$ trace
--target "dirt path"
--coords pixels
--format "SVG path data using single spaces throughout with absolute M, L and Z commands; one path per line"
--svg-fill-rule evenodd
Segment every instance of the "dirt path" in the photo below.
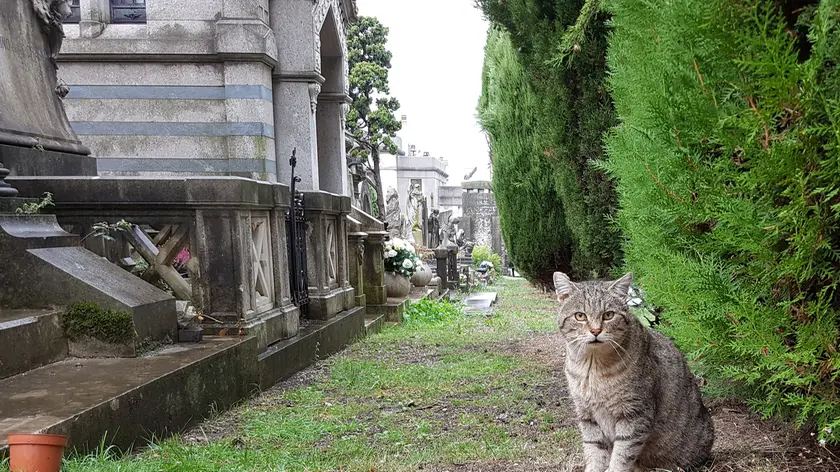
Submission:
M 512 281 L 499 288 L 501 298 L 493 316 L 459 316 L 432 323 L 393 327 L 301 372 L 232 411 L 217 416 L 175 440 L 166 441 L 139 455 L 122 458 L 105 457 L 81 459 L 70 463 L 65 472 L 73 472 L 232 471 L 484 472 L 521 471 L 582 472 L 579 438 L 562 371 L 564 348 L 554 329 L 554 300 L 521 282 Z M 808 434 L 798 434 L 783 425 L 758 419 L 737 401 L 709 401 L 716 427 L 715 461 L 704 472 L 769 472 L 840 471 L 838 451 L 819 447 Z

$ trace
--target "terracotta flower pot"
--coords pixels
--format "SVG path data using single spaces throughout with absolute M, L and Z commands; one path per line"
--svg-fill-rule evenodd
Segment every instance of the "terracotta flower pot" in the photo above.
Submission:
M 408 278 L 389 272 L 385 272 L 385 285 L 388 298 L 405 298 L 410 292 L 411 288 L 411 284 Z
M 68 442 L 67 436 L 46 434 L 8 434 L 10 465 L 11 472 L 59 472 L 64 449 Z

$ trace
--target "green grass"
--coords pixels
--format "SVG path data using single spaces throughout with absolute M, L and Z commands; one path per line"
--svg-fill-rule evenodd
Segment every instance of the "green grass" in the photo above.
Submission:
M 322 363 L 322 374 L 307 385 L 289 389 L 278 388 L 265 393 L 245 405 L 210 421 L 206 428 L 224 428 L 220 438 L 198 441 L 175 438 L 159 442 L 139 454 L 120 457 L 104 449 L 99 454 L 68 460 L 66 472 L 165 471 L 299 471 L 332 470 L 352 471 L 436 469 L 450 464 L 520 461 L 531 463 L 560 460 L 577 449 L 577 433 L 568 420 L 568 406 L 546 396 L 550 386 L 557 388 L 558 378 L 546 362 L 517 351 L 529 337 L 554 330 L 554 301 L 519 281 L 504 281 L 498 288 L 501 300 L 494 316 L 427 316 L 434 305 L 423 306 L 424 315 L 405 325 L 388 328 Z

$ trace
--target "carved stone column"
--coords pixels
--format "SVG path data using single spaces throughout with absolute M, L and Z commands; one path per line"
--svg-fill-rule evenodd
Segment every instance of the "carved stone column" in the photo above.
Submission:
M 368 233 L 368 237 L 365 241 L 365 253 L 363 273 L 364 277 L 364 287 L 366 299 L 368 305 L 383 305 L 387 303 L 387 297 L 384 278 L 384 243 L 389 233 L 385 231 L 373 231 Z
M 349 280 L 355 291 L 355 306 L 366 306 L 366 297 L 364 289 L 364 270 L 365 248 L 365 240 L 369 234 L 363 232 L 353 232 L 348 234 L 348 246 Z

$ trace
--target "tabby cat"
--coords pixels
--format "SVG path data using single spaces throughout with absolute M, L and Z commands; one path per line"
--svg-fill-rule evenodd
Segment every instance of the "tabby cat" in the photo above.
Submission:
M 616 281 L 572 282 L 566 274 L 557 271 L 553 277 L 560 308 L 558 323 L 566 344 L 565 372 L 578 417 L 582 439 L 587 472 L 632 472 L 651 469 L 686 470 L 700 466 L 708 460 L 714 437 L 712 420 L 702 401 L 699 389 L 682 353 L 665 336 L 644 326 L 628 309 L 627 301 L 632 275 L 628 274 Z

